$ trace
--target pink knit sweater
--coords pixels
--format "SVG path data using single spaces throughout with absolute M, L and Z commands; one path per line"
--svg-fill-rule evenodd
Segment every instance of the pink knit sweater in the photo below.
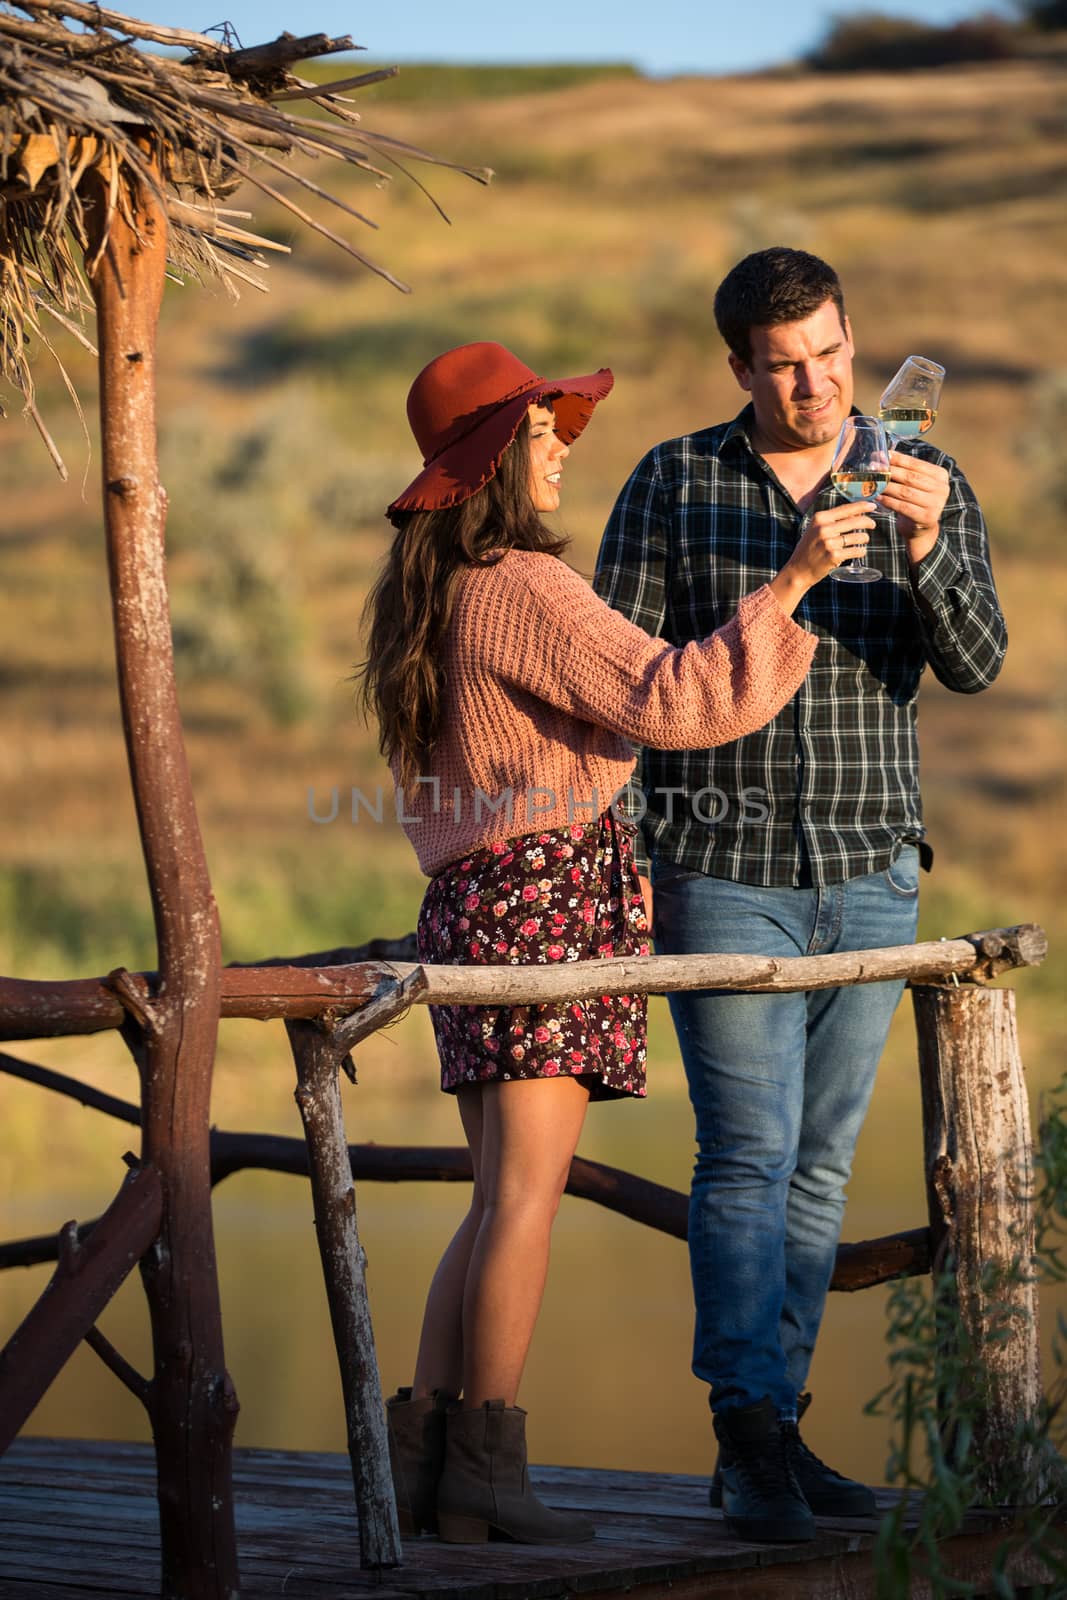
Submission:
M 533 831 L 593 821 L 627 782 L 636 762 L 631 742 L 660 749 L 704 748 L 729 742 L 765 725 L 794 695 L 812 662 L 817 640 L 785 615 L 767 586 L 744 598 L 734 619 L 706 639 L 678 647 L 650 637 L 604 603 L 581 577 L 557 558 L 539 553 L 511 550 L 494 566 L 471 569 L 461 577 L 444 647 L 445 699 L 441 735 L 414 791 L 398 795 L 398 812 L 426 876 L 493 842 Z

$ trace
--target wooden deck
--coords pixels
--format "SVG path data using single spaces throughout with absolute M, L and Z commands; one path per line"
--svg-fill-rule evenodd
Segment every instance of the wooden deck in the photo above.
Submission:
M 601 1600 L 695 1600 L 703 1596 L 756 1600 L 876 1600 L 872 1551 L 876 1522 L 822 1523 L 815 1543 L 796 1546 L 752 1546 L 732 1539 L 707 1504 L 707 1479 L 687 1476 L 575 1469 L 534 1468 L 538 1490 L 549 1503 L 588 1511 L 597 1523 L 598 1538 L 586 1546 L 538 1548 L 502 1543 L 479 1547 L 448 1546 L 430 1538 L 404 1542 L 405 1565 L 379 1575 L 360 1572 L 349 1464 L 344 1455 L 244 1449 L 235 1451 L 235 1487 L 243 1600 L 282 1596 L 287 1600 L 415 1600 L 423 1595 L 458 1600 L 548 1600 L 595 1592 Z M 147 1445 L 22 1438 L 0 1460 L 0 1597 L 4 1600 L 112 1600 L 159 1595 L 159 1569 L 154 1457 Z M 974 1515 L 966 1532 L 950 1544 L 956 1576 L 982 1582 L 1002 1536 L 987 1518 Z M 1015 1574 L 1017 1583 L 1036 1583 L 1043 1574 L 1022 1564 Z M 897 1497 L 881 1490 L 880 1504 L 888 1509 Z M 923 1600 L 928 1590 L 912 1588 L 912 1600 Z

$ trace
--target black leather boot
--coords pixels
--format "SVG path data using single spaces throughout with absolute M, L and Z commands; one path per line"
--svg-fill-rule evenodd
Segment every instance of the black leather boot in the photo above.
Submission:
M 553 1511 L 538 1500 L 528 1483 L 525 1432 L 526 1411 L 495 1399 L 473 1410 L 452 1409 L 447 1415 L 445 1467 L 437 1491 L 438 1530 L 443 1541 L 458 1544 L 484 1543 L 491 1537 L 504 1537 L 521 1543 L 566 1545 L 586 1541 L 595 1537 L 595 1527 L 580 1515 Z
M 877 1517 L 878 1511 L 875 1496 L 867 1486 L 838 1473 L 820 1460 L 803 1441 L 799 1432 L 799 1423 L 811 1403 L 812 1395 L 805 1393 L 798 1397 L 798 1423 L 781 1423 L 785 1445 L 798 1485 L 813 1515 L 828 1517 Z M 713 1508 L 722 1506 L 722 1488 L 720 1468 L 717 1464 L 709 1491 L 709 1501 Z
M 878 1515 L 876 1498 L 868 1486 L 838 1473 L 820 1460 L 803 1441 L 799 1432 L 799 1423 L 811 1403 L 811 1394 L 805 1393 L 798 1397 L 798 1423 L 782 1424 L 787 1451 L 801 1490 L 814 1515 L 830 1517 L 874 1517 Z
M 815 1538 L 815 1521 L 797 1482 L 773 1402 L 767 1397 L 754 1406 L 728 1410 L 714 1416 L 714 1427 L 720 1446 L 719 1469 L 721 1502 L 726 1526 L 736 1537 L 757 1542 L 799 1542 Z
M 411 1387 L 403 1387 L 386 1402 L 389 1453 L 400 1533 L 404 1537 L 415 1536 L 422 1532 L 437 1533 L 436 1501 L 437 1485 L 444 1465 L 446 1408 L 455 1398 L 437 1390 L 432 1397 L 413 1400 Z

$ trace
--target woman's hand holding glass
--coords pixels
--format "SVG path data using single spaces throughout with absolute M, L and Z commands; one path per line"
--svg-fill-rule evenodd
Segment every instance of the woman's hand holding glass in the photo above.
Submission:
M 859 501 L 837 505 L 818 511 L 806 520 L 800 539 L 788 562 L 771 582 L 770 586 L 783 609 L 790 616 L 810 588 L 849 561 L 862 556 L 868 545 L 870 533 L 874 528 L 873 501 Z

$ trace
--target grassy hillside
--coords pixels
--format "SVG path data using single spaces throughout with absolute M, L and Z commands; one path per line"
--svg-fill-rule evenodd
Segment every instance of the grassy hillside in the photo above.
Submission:
M 453 220 L 448 228 L 404 177 L 385 190 L 342 172 L 345 194 L 382 224 L 368 244 L 415 288 L 404 297 L 306 234 L 270 274 L 270 293 L 231 304 L 216 290 L 169 288 L 161 333 L 163 465 L 170 498 L 173 603 L 191 748 L 231 955 L 350 937 L 409 921 L 420 884 L 394 830 L 309 823 L 305 791 L 383 781 L 371 738 L 353 718 L 345 676 L 358 654 L 357 615 L 386 530 L 379 511 L 418 463 L 402 415 L 412 374 L 439 349 L 471 337 L 499 337 L 548 372 L 613 365 L 619 385 L 570 465 L 564 516 L 578 565 L 589 568 L 613 493 L 640 452 L 668 432 L 731 413 L 739 402 L 710 321 L 711 290 L 743 251 L 783 239 L 826 254 L 842 271 L 857 339 L 859 400 L 870 402 L 904 353 L 924 349 L 944 360 L 951 374 L 937 440 L 963 460 L 988 511 L 1013 638 L 1009 667 L 993 692 L 974 701 L 925 691 L 925 791 L 939 863 L 927 896 L 929 928 L 1043 915 L 1058 927 L 1064 699 L 1058 673 L 1064 569 L 1058 537 L 1063 480 L 1056 463 L 1065 403 L 1063 187 L 1067 148 L 1060 78 L 1039 63 L 895 78 L 645 81 L 612 73 L 525 93 L 522 74 L 465 98 L 428 92 L 418 105 L 389 83 L 376 89 L 366 118 L 442 154 L 495 167 L 488 192 L 448 172 L 419 169 Z M 14 418 L 0 432 L 0 664 L 5 692 L 3 970 L 66 971 L 148 956 L 149 936 L 116 721 L 95 470 L 56 378 L 42 369 L 43 402 L 74 467 L 71 485 L 58 485 L 28 426 Z M 288 216 L 255 213 L 277 237 L 292 237 Z M 71 363 L 93 400 L 91 367 L 75 349 Z

